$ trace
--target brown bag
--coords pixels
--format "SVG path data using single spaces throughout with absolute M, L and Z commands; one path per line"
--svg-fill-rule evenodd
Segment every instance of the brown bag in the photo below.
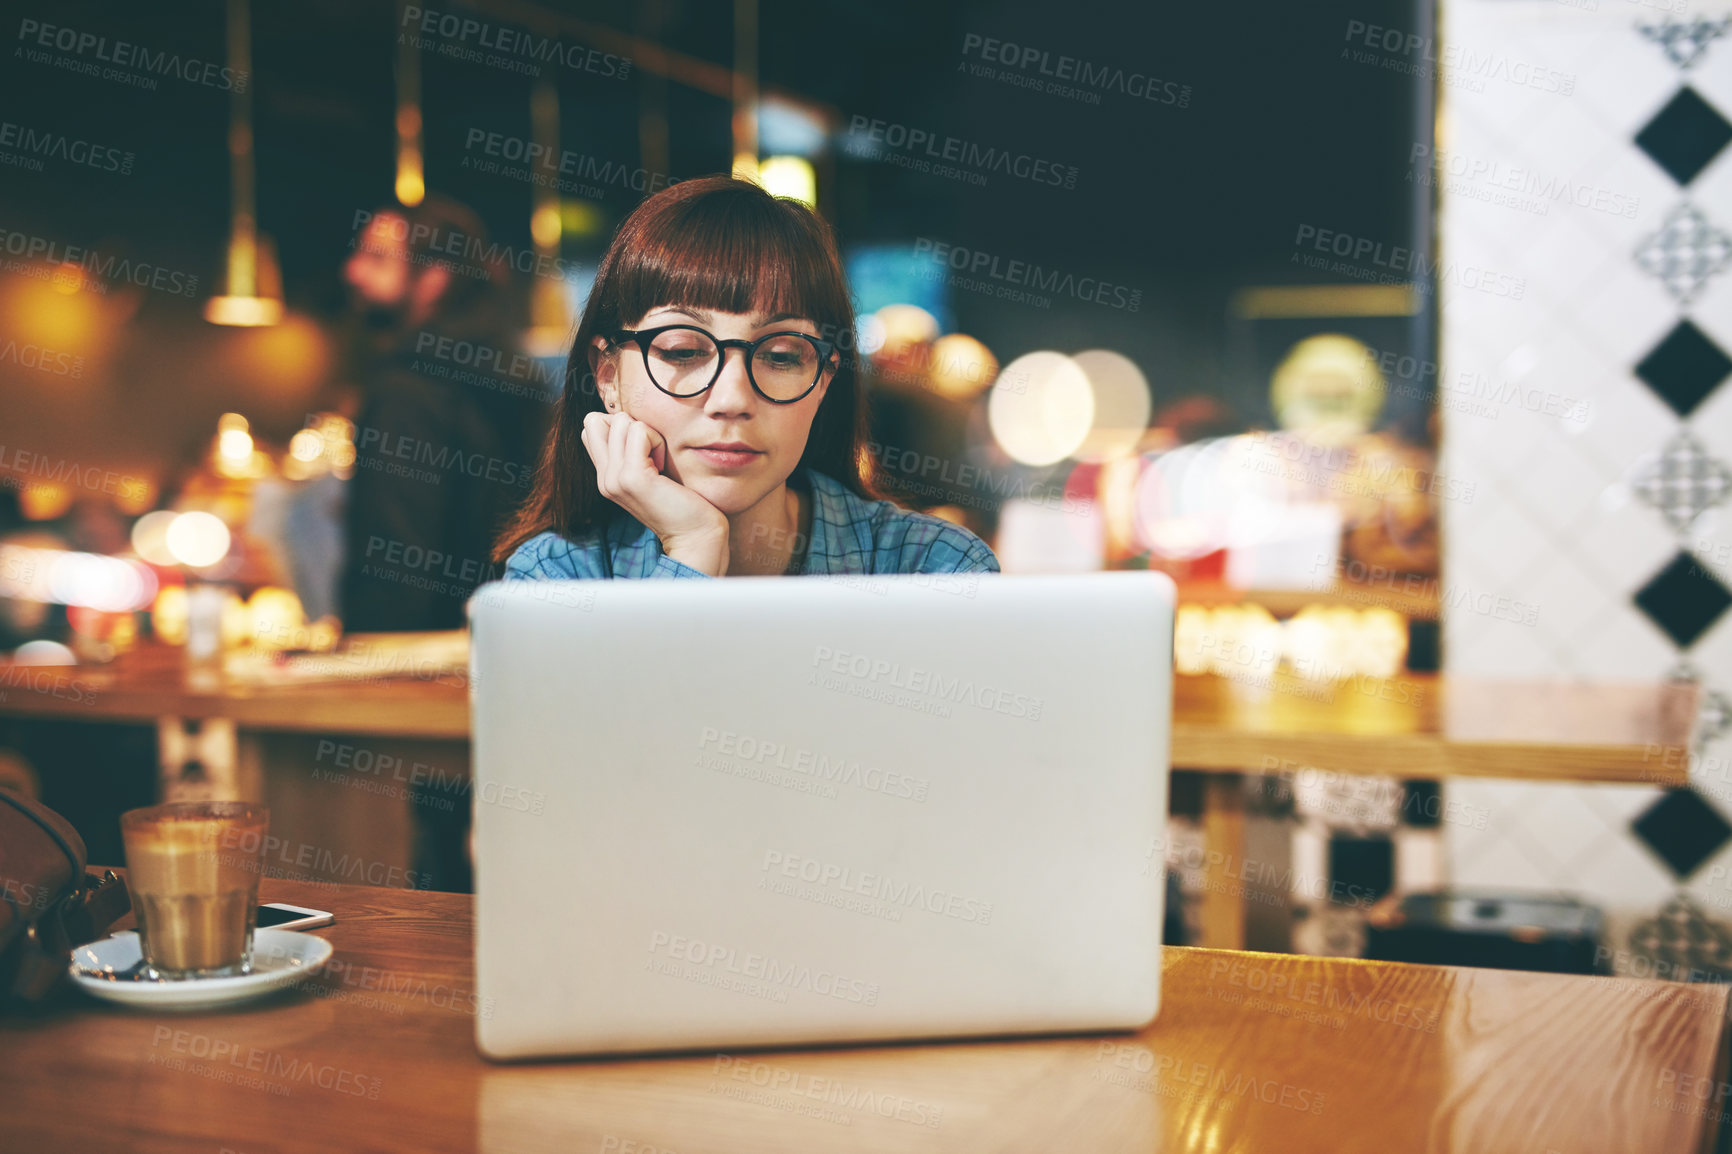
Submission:
M 63 817 L 42 804 L 0 788 L 0 932 L 0 999 L 40 1000 L 67 972 L 72 949 L 106 935 L 111 924 L 132 908 L 124 881 L 110 870 L 100 877 L 86 873 L 86 847 L 77 832 Z

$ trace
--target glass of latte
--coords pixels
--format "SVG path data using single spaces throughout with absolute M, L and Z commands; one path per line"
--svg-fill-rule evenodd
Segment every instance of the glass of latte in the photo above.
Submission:
M 145 964 L 153 977 L 173 980 L 250 974 L 258 890 L 270 814 L 264 806 L 242 802 L 202 802 L 162 805 L 127 811 L 121 818 L 128 879 Z

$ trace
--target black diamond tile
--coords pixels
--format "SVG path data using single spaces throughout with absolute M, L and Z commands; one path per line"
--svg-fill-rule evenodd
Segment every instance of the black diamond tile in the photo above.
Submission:
M 1732 838 L 1732 825 L 1691 787 L 1683 787 L 1670 791 L 1631 823 L 1632 830 L 1650 849 L 1668 865 L 1680 880 L 1687 878 Z
M 1635 604 L 1681 647 L 1688 648 L 1715 622 L 1732 602 L 1732 596 L 1708 570 L 1688 553 L 1681 550 L 1670 563 L 1634 595 Z
M 1638 134 L 1634 142 L 1681 185 L 1688 185 L 1732 138 L 1732 125 L 1711 105 L 1686 85 Z
M 1732 359 L 1690 321 L 1683 320 L 1636 366 L 1635 373 L 1681 417 L 1688 416 L 1732 370 Z
M 1394 883 L 1394 857 L 1393 844 L 1387 836 L 1364 838 L 1335 832 L 1329 842 L 1331 901 L 1350 900 L 1369 904 L 1389 893 Z

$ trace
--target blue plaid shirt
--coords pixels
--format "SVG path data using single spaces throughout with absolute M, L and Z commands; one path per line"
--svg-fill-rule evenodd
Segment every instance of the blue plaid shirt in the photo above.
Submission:
M 1000 572 L 999 564 L 987 544 L 966 528 L 932 515 L 904 509 L 889 501 L 863 499 L 826 474 L 800 466 L 788 482 L 811 495 L 811 526 L 803 563 L 797 555 L 788 573 L 856 575 L 976 572 Z M 590 528 L 575 541 L 548 530 L 522 543 L 507 560 L 505 579 L 564 579 L 609 577 L 627 578 L 710 578 L 708 574 L 664 555 L 655 533 L 629 514 L 616 516 L 607 527 L 605 547 L 600 528 Z

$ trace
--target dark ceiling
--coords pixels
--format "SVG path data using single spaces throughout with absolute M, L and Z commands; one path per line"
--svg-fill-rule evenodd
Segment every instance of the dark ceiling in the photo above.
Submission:
M 795 91 L 848 115 L 865 115 L 1076 165 L 1074 191 L 996 176 L 983 188 L 859 159 L 839 157 L 824 207 L 847 244 L 927 236 L 1144 288 L 1145 306 L 1136 314 L 1064 303 L 1043 314 L 963 292 L 955 302 L 959 323 L 1007 359 L 1033 347 L 1122 349 L 1149 373 L 1254 406 L 1242 383 L 1223 380 L 1224 302 L 1240 285 L 1319 280 L 1292 264 L 1296 228 L 1306 223 L 1402 243 L 1415 227 L 1407 158 L 1415 137 L 1415 80 L 1341 59 L 1349 21 L 1414 28 L 1418 4 L 1335 0 L 1225 4 L 1110 4 L 1089 0 L 954 4 L 897 0 L 761 0 L 759 68 L 763 85 Z M 356 214 L 391 195 L 397 9 L 377 0 L 301 0 L 252 4 L 259 223 L 278 242 L 290 307 L 328 316 L 342 304 L 336 276 Z M 198 271 L 206 285 L 219 284 L 228 216 L 227 95 L 218 88 L 166 78 L 151 92 L 12 57 L 0 79 L 4 118 L 135 152 L 133 173 L 22 174 L 0 167 L 5 225 Z M 464 139 L 474 129 L 528 137 L 531 79 L 506 70 L 422 55 L 429 186 L 473 203 L 500 239 L 528 244 L 529 186 L 463 170 Z M 1184 109 L 1110 92 L 1095 106 L 968 75 L 963 44 L 972 33 L 1190 86 Z M 8 2 L 13 29 L 30 19 L 214 61 L 224 56 L 225 4 L 188 0 L 168 8 L 83 0 Z M 674 51 L 724 67 L 732 61 L 733 5 L 695 0 L 538 2 L 525 6 L 656 40 Z M 559 76 L 563 147 L 636 166 L 643 69 L 625 82 L 570 69 Z M 730 151 L 728 102 L 676 82 L 668 86 L 670 171 L 680 178 L 727 169 Z M 500 4 L 448 2 L 431 9 L 516 28 Z M 614 188 L 600 203 L 609 224 L 629 209 L 636 195 Z

